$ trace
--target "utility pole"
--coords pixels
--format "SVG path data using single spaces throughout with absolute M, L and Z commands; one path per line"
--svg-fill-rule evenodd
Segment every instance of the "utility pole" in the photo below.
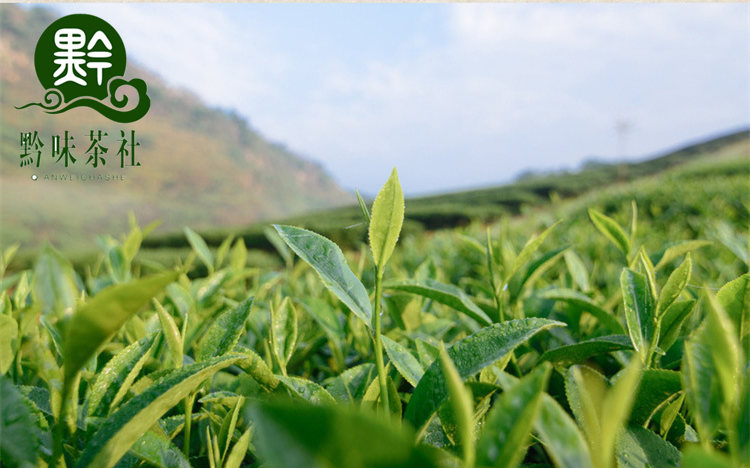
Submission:
M 617 134 L 617 176 L 619 182 L 623 182 L 628 178 L 627 170 L 625 165 L 625 161 L 627 137 L 633 126 L 630 121 L 621 118 L 615 121 L 615 130 Z

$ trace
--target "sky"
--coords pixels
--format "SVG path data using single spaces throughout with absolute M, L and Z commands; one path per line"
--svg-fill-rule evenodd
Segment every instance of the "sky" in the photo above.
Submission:
M 438 4 L 145 4 L 141 3 L 89 4 L 54 4 L 61 14 L 88 13 L 102 17 L 116 28 L 124 40 L 129 57 L 159 74 L 169 83 L 193 91 L 210 105 L 237 110 L 263 135 L 324 166 L 341 186 L 373 195 L 396 166 L 406 195 L 426 194 L 505 183 L 527 170 L 574 169 L 587 160 L 640 159 L 713 134 L 750 125 L 750 4 L 693 3 L 637 4 L 444 3 Z M 625 122 L 629 130 L 617 133 L 617 122 Z

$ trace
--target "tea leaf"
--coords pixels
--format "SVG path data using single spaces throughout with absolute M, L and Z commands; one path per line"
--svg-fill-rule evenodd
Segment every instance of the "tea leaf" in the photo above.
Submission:
M 177 278 L 178 272 L 166 272 L 108 287 L 77 308 L 66 329 L 63 354 L 65 367 L 65 381 L 70 380 L 111 336 L 135 313 L 169 284 Z
M 64 313 L 69 315 L 75 306 L 79 295 L 79 291 L 75 281 L 75 274 L 71 264 L 57 250 L 46 244 L 39 256 L 35 265 L 31 288 L 34 302 L 41 305 L 43 314 L 53 314 L 57 316 Z
M 629 255 L 631 248 L 630 240 L 621 227 L 613 219 L 594 209 L 588 209 L 589 215 L 596 228 L 616 246 L 626 257 Z
M 747 273 L 724 285 L 717 294 L 716 298 L 734 325 L 735 330 L 738 332 L 738 338 L 742 344 L 748 335 L 750 335 L 750 273 Z
M 368 294 L 363 285 L 350 269 L 343 254 L 337 245 L 324 237 L 307 230 L 290 226 L 273 225 L 276 230 L 289 247 L 316 271 L 327 288 L 335 295 L 356 315 L 365 323 L 367 327 L 371 327 L 372 311 Z
M 558 326 L 565 326 L 562 322 L 537 318 L 528 318 L 491 325 L 456 343 L 446 351 L 455 364 L 460 376 L 464 379 L 478 372 L 507 354 L 539 332 Z M 447 384 L 438 362 L 434 362 L 426 371 L 413 393 L 406 410 L 405 417 L 414 427 L 421 431 L 435 412 L 447 397 Z
M 505 274 L 505 283 L 509 282 L 511 277 L 525 264 L 530 260 L 533 255 L 552 231 L 560 222 L 559 220 L 540 234 L 529 239 L 521 251 L 515 259 L 510 269 Z
M 375 262 L 379 269 L 383 268 L 391 256 L 397 242 L 402 227 L 404 215 L 404 196 L 398 178 L 397 170 L 394 168 L 389 178 L 379 192 L 373 202 L 371 219 L 369 226 L 369 241 Z
M 617 440 L 616 455 L 618 468 L 674 468 L 679 467 L 682 459 L 680 452 L 671 444 L 649 430 L 642 427 L 628 427 L 624 432 L 623 430 Z
M 278 379 L 295 395 L 311 403 L 323 405 L 334 404 L 336 401 L 325 388 L 316 383 L 309 380 L 298 377 L 286 376 L 277 376 Z
M 483 430 L 477 445 L 477 458 L 480 465 L 497 467 L 514 468 L 519 465 L 525 452 L 531 429 L 535 423 L 541 404 L 541 399 L 550 374 L 551 366 L 547 364 L 539 367 L 504 392 L 495 402 L 486 419 Z
M 183 346 L 181 334 L 173 318 L 164 308 L 158 300 L 153 299 L 152 302 L 157 312 L 162 330 L 163 334 L 165 337 L 175 367 L 181 367 L 183 359 Z
M 150 335 L 130 345 L 118 353 L 108 361 L 106 365 L 98 375 L 90 391 L 88 406 L 88 416 L 108 416 L 126 394 L 132 384 L 142 368 L 152 348 L 156 335 Z
M 621 275 L 620 280 L 625 310 L 625 315 L 629 333 L 634 347 L 645 359 L 645 354 L 654 334 L 654 313 L 652 300 L 646 277 L 625 267 Z
M 661 316 L 668 308 L 680 295 L 689 282 L 692 270 L 692 261 L 689 253 L 681 265 L 672 272 L 667 281 L 658 298 L 657 306 L 656 310 L 657 316 Z
M 40 434 L 36 427 L 29 405 L 10 380 L 4 377 L 0 376 L 0 421 L 0 461 L 3 465 L 29 468 L 38 466 L 37 460 L 40 446 Z
M 18 323 L 10 316 L 0 314 L 0 375 L 5 374 L 13 363 L 15 357 L 14 342 L 18 337 Z
M 490 325 L 493 321 L 477 305 L 473 303 L 463 290 L 453 285 L 441 283 L 431 279 L 415 280 L 417 279 L 409 279 L 396 282 L 387 282 L 384 286 L 389 289 L 403 291 L 422 296 L 434 300 L 439 303 L 446 305 L 456 310 L 464 313 L 484 326 Z
M 593 356 L 604 354 L 620 350 L 633 349 L 631 339 L 625 335 L 609 335 L 591 339 L 575 344 L 563 346 L 547 351 L 541 356 L 540 361 L 546 360 L 564 365 L 581 362 Z
M 591 314 L 603 325 L 611 332 L 617 334 L 625 334 L 625 329 L 614 316 L 596 304 L 587 296 L 579 292 L 568 289 L 561 288 L 542 291 L 536 294 L 537 297 L 561 301 L 579 308 Z
M 667 248 L 661 255 L 658 260 L 652 259 L 656 262 L 655 269 L 657 271 L 673 260 L 692 251 L 712 244 L 712 241 L 700 240 L 692 240 L 688 241 L 680 242 Z
M 232 350 L 237 343 L 244 331 L 245 323 L 251 311 L 253 301 L 254 297 L 249 297 L 236 307 L 228 310 L 219 315 L 211 324 L 200 343 L 196 351 L 196 360 L 201 361 L 217 356 L 222 355 Z
M 407 349 L 395 341 L 385 336 L 381 336 L 385 350 L 390 360 L 399 372 L 412 386 L 416 387 L 419 381 L 424 374 L 424 370 L 421 365 L 408 349 Z
M 172 372 L 126 403 L 105 422 L 89 441 L 76 464 L 76 468 L 111 468 L 149 428 L 155 424 L 161 416 L 178 403 L 208 378 L 218 371 L 238 361 L 239 357 L 235 355 L 225 355 L 202 362 L 189 365 Z
M 266 466 L 273 468 L 291 467 L 324 468 L 339 466 L 350 468 L 380 468 L 386 466 L 390 468 L 434 468 L 438 466 L 431 452 L 425 447 L 414 445 L 412 434 L 404 428 L 390 424 L 383 420 L 342 407 L 296 405 L 268 402 L 261 402 L 251 410 L 251 418 L 256 425 L 255 443 Z
M 252 430 L 250 429 L 244 432 L 240 438 L 235 444 L 226 459 L 224 464 L 224 468 L 240 468 L 249 447 L 252 434 Z
M 447 384 L 450 401 L 457 425 L 459 440 L 462 447 L 465 468 L 473 468 L 476 454 L 475 449 L 473 422 L 474 411 L 473 398 L 470 390 L 465 386 L 459 373 L 444 348 L 440 348 L 440 360 L 443 376 Z M 480 453 L 486 453 L 486 451 Z
M 184 227 L 184 232 L 191 246 L 210 273 L 214 271 L 214 259 L 212 254 L 206 243 L 202 237 L 194 231 L 188 227 Z
M 559 403 L 546 393 L 541 394 L 541 403 L 538 415 L 534 423 L 534 431 L 542 442 L 548 454 L 556 466 L 563 468 L 593 468 L 591 458 L 586 441 L 574 421 L 562 407 Z M 499 383 L 505 389 L 509 389 L 518 383 L 518 379 L 496 368 L 491 368 Z
M 666 310 L 663 314 L 661 321 L 661 331 L 659 339 L 659 347 L 664 350 L 668 350 L 675 342 L 679 336 L 680 330 L 684 321 L 690 316 L 696 302 L 695 300 L 674 301 Z

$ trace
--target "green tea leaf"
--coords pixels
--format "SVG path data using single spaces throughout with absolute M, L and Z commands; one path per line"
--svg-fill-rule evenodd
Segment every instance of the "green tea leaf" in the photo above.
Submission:
M 243 238 L 239 237 L 235 242 L 230 252 L 230 257 L 229 261 L 230 267 L 233 271 L 241 271 L 245 266 L 247 262 L 247 249 L 244 242 Z
M 604 461 L 610 462 L 614 456 L 616 438 L 628 419 L 635 400 L 635 394 L 641 380 L 642 370 L 641 362 L 637 359 L 632 359 L 628 366 L 620 372 L 605 397 L 601 409 L 600 415 L 601 432 L 600 436 L 601 450 L 600 466 L 604 466 Z
M 228 413 L 222 423 L 218 437 L 219 448 L 223 447 L 221 454 L 221 461 L 225 458 L 233 437 L 237 424 L 240 412 L 245 400 L 244 397 L 239 397 L 235 404 L 234 410 Z
M 588 292 L 591 288 L 589 280 L 589 274 L 581 258 L 572 250 L 568 250 L 563 253 L 568 271 L 575 282 L 583 292 Z
M 222 313 L 213 321 L 202 339 L 196 351 L 196 360 L 201 361 L 217 356 L 222 355 L 232 350 L 245 330 L 245 323 L 251 311 L 253 301 L 254 297 L 249 297 L 237 306 Z
M 374 411 L 383 411 L 383 402 L 380 397 L 380 386 L 378 378 L 374 378 L 370 383 L 362 398 L 361 407 L 370 409 Z M 401 401 L 394 383 L 389 375 L 386 380 L 388 392 L 388 412 L 392 415 L 395 420 L 401 420 Z
M 184 232 L 191 246 L 197 255 L 207 268 L 209 272 L 213 272 L 214 266 L 214 260 L 213 255 L 202 237 L 194 231 L 188 227 L 184 227 Z
M 680 466 L 681 454 L 674 446 L 649 430 L 642 427 L 629 427 L 621 432 L 617 440 L 616 448 L 617 468 L 675 468 Z
M 356 196 L 357 198 L 358 204 L 363 215 L 369 226 L 371 219 L 371 218 L 366 204 L 364 200 L 357 189 L 355 189 Z
M 216 263 L 215 267 L 219 268 L 223 265 L 231 246 L 231 245 L 234 240 L 234 235 L 230 235 L 225 238 L 217 249 L 216 254 Z
M 376 266 L 382 270 L 392 254 L 401 231 L 404 215 L 404 198 L 395 167 L 389 178 L 379 192 L 373 203 L 371 220 L 369 226 L 369 240 Z
M 406 428 L 393 425 L 381 419 L 343 407 L 318 406 L 265 402 L 261 402 L 251 411 L 251 418 L 256 424 L 256 434 L 254 440 L 265 466 L 272 468 L 299 467 L 314 468 L 327 468 L 337 466 L 352 468 L 415 468 L 434 468 L 438 466 L 431 452 L 426 447 L 413 445 L 413 436 Z
M 273 373 L 266 363 L 256 352 L 249 348 L 237 344 L 232 352 L 241 356 L 243 358 L 235 364 L 268 390 L 274 390 L 279 385 L 279 379 Z
M 58 316 L 63 313 L 67 314 L 71 313 L 76 304 L 79 294 L 72 265 L 57 250 L 46 244 L 39 256 L 35 265 L 31 286 L 34 303 L 41 305 L 43 314 L 53 314 Z
M 421 339 L 416 339 L 416 346 L 418 354 L 421 364 L 424 367 L 422 368 L 429 367 L 437 358 L 439 354 L 439 348 Z
M 688 406 L 695 421 L 698 432 L 702 440 L 711 440 L 718 427 L 720 420 L 722 397 L 719 379 L 715 376 L 716 372 L 712 354 L 710 336 L 704 323 L 685 343 L 681 369 L 682 385 L 686 393 Z
M 696 301 L 694 300 L 674 301 L 665 311 L 661 320 L 661 331 L 659 339 L 659 347 L 664 350 L 668 350 L 675 342 L 679 336 L 682 325 L 692 312 Z
M 266 238 L 276 250 L 284 261 L 285 265 L 289 266 L 293 264 L 292 263 L 293 258 L 292 253 L 279 235 L 275 230 L 266 227 L 263 232 Z
M 369 383 L 373 380 L 376 371 L 374 363 L 365 363 L 348 369 L 339 375 L 329 380 L 325 383 L 325 387 L 336 400 L 342 402 L 356 402 L 363 398 Z
M 233 355 L 226 355 L 189 365 L 172 372 L 126 403 L 105 422 L 89 441 L 76 464 L 76 468 L 112 468 L 134 443 L 170 409 L 177 404 L 204 381 L 218 371 L 238 361 L 240 357 Z
M 668 308 L 680 295 L 689 282 L 692 270 L 692 262 L 689 253 L 681 265 L 672 272 L 667 281 L 658 298 L 657 307 L 657 316 L 661 316 Z
M 744 465 L 750 465 L 750 368 L 746 367 L 742 381 L 743 385 L 740 390 L 735 421 L 734 421 L 730 430 L 735 431 L 736 443 L 731 447 L 733 452 L 737 452 L 737 457 Z
M 539 332 L 558 326 L 566 325 L 556 321 L 538 318 L 529 318 L 503 322 L 486 327 L 456 343 L 447 350 L 449 356 L 456 364 L 459 374 L 464 379 L 478 372 L 507 354 Z M 436 360 L 426 371 L 413 393 L 406 410 L 405 419 L 421 432 L 447 396 L 447 384 L 439 364 Z
M 693 446 L 686 449 L 682 460 L 681 468 L 736 468 L 726 456 L 720 453 L 696 446 Z
M 625 311 L 625 315 L 629 333 L 635 349 L 644 357 L 647 349 L 654 335 L 654 313 L 652 299 L 646 277 L 625 267 L 622 273 L 620 279 Z
M 591 298 L 579 292 L 569 289 L 560 288 L 547 290 L 536 293 L 537 297 L 561 301 L 579 308 L 591 314 L 603 325 L 611 332 L 617 334 L 625 334 L 625 329 L 614 316 L 593 302 Z
M 440 348 L 440 360 L 443 376 L 447 384 L 449 397 L 452 409 L 455 416 L 459 439 L 462 449 L 464 462 L 464 466 L 473 468 L 476 455 L 475 451 L 474 430 L 474 411 L 473 398 L 470 390 L 464 385 L 463 380 L 444 348 Z
M 338 339 L 344 338 L 345 334 L 344 328 L 339 319 L 334 309 L 326 302 L 315 297 L 307 297 L 302 300 L 303 307 L 330 337 Z
M 183 454 L 170 440 L 163 437 L 152 431 L 147 431 L 134 443 L 129 452 L 131 454 L 152 465 L 167 468 L 192 468 L 187 459 Z
M 18 336 L 18 324 L 11 316 L 5 315 L 0 315 L 0 375 L 5 374 L 11 366 L 15 357 L 14 343 Z
M 382 334 L 381 339 L 390 360 L 399 372 L 412 386 L 416 387 L 424 372 L 424 370 L 421 365 L 408 349 L 404 347 L 397 342 L 383 335 Z
M 297 318 L 296 313 L 291 303 L 288 298 L 284 298 L 278 308 L 271 307 L 271 341 L 273 345 L 273 351 L 281 367 L 286 370 L 286 364 L 290 359 L 296 347 L 297 341 Z
M 629 420 L 630 424 L 640 426 L 646 424 L 652 417 L 655 411 L 666 401 L 682 389 L 680 376 L 679 372 L 667 370 L 655 369 L 647 369 L 643 371 L 640 384 L 635 394 L 635 397 Z
M 67 327 L 64 344 L 65 381 L 70 380 L 111 336 L 132 316 L 170 283 L 177 278 L 178 272 L 166 272 L 157 274 L 106 288 L 77 308 Z
M 738 338 L 743 344 L 745 339 L 750 333 L 750 273 L 747 273 L 724 285 L 717 294 L 716 298 L 734 325 L 735 330 L 738 332 Z
M 313 404 L 324 405 L 335 404 L 335 400 L 327 390 L 318 384 L 309 380 L 303 378 L 290 376 L 277 376 L 278 379 L 295 395 Z
M 648 255 L 647 255 L 644 247 L 641 247 L 639 252 L 638 259 L 639 259 L 650 290 L 653 300 L 659 297 L 658 289 L 656 281 L 656 273 L 653 265 Z
M 435 280 L 429 279 L 416 280 L 414 279 L 408 279 L 397 282 L 387 282 L 384 286 L 389 289 L 397 290 L 419 295 L 430 299 L 464 313 L 484 326 L 490 325 L 492 321 L 481 308 L 474 304 L 465 292 L 458 287 L 448 284 L 441 283 Z
M 620 350 L 633 349 L 631 339 L 625 335 L 609 335 L 591 339 L 575 344 L 562 346 L 545 352 L 540 359 L 542 361 L 546 360 L 564 365 L 574 364 L 584 361 L 593 356 L 604 354 Z
M 28 403 L 9 379 L 0 376 L 0 421 L 0 461 L 3 466 L 16 466 L 22 468 L 30 468 L 38 466 L 37 459 L 40 452 L 40 434 L 36 427 L 32 413 Z
M 706 331 L 714 364 L 714 377 L 718 378 L 722 392 L 725 408 L 725 416 L 728 411 L 733 411 L 735 402 L 739 391 L 739 384 L 741 380 L 744 357 L 732 322 L 714 296 L 709 293 L 708 298 L 708 308 L 706 320 Z
M 541 399 L 550 374 L 551 366 L 547 364 L 539 367 L 511 387 L 505 390 L 495 402 L 487 417 L 479 440 L 477 444 L 477 457 L 479 465 L 508 468 L 514 468 L 519 465 L 525 452 L 531 429 L 535 423 L 541 404 Z
M 588 209 L 589 215 L 596 228 L 616 246 L 626 257 L 629 255 L 631 248 L 630 240 L 623 230 L 615 220 L 594 209 Z
M 684 392 L 679 392 L 677 397 L 665 407 L 661 414 L 659 424 L 661 434 L 667 435 L 675 421 L 684 402 L 685 396 Z
M 688 241 L 680 242 L 667 248 L 662 255 L 658 257 L 658 261 L 654 259 L 652 260 L 656 262 L 655 270 L 659 270 L 673 260 L 682 256 L 689 252 L 712 244 L 712 241 L 700 240 L 692 240 Z
M 223 468 L 241 468 L 242 463 L 249 447 L 252 434 L 252 430 L 250 429 L 244 432 L 240 438 L 235 444 L 226 459 Z
M 589 451 L 586 441 L 575 422 L 561 406 L 558 402 L 546 393 L 542 393 L 541 404 L 538 415 L 534 423 L 534 431 L 539 438 L 548 454 L 556 466 L 562 468 L 593 468 Z M 492 366 L 492 370 L 503 389 L 508 390 L 518 383 L 518 379 Z
M 324 237 L 307 230 L 290 226 L 274 225 L 276 230 L 289 247 L 316 271 L 326 287 L 369 327 L 371 327 L 372 311 L 368 294 L 363 285 L 350 269 L 343 254 L 338 246 Z
M 529 239 L 521 251 L 515 259 L 510 269 L 505 274 L 505 283 L 509 282 L 511 277 L 525 264 L 527 263 L 556 226 L 561 222 L 559 220 L 540 234 Z
M 181 367 L 183 359 L 183 347 L 181 334 L 173 318 L 164 308 L 158 300 L 153 299 L 152 302 L 157 312 L 164 337 L 165 335 L 166 342 L 175 367 Z
M 111 358 L 97 376 L 90 391 L 88 406 L 88 416 L 108 416 L 126 394 L 132 384 L 142 368 L 152 348 L 156 335 L 150 335 L 130 345 Z

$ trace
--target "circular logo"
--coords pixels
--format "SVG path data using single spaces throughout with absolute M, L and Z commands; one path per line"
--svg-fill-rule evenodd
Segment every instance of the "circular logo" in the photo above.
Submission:
M 83 96 L 103 99 L 108 96 L 108 83 L 111 78 L 124 76 L 126 64 L 126 54 L 123 42 L 116 30 L 107 22 L 95 16 L 84 14 L 72 14 L 59 19 L 51 24 L 40 36 L 35 52 L 34 59 L 38 79 L 45 89 L 58 89 L 66 102 Z

